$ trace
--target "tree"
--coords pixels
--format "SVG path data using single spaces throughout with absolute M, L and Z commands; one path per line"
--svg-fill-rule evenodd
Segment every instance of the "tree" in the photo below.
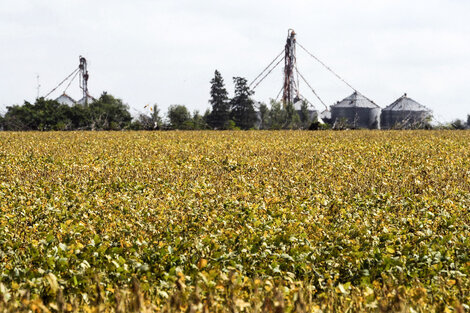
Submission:
M 25 101 L 23 105 L 15 105 L 7 107 L 7 111 L 4 117 L 3 125 L 6 130 L 64 130 L 73 129 L 73 125 L 71 120 L 73 113 L 72 109 L 66 105 L 63 105 L 54 100 L 47 100 L 43 98 L 38 98 L 34 104 Z
M 162 124 L 162 119 L 160 115 L 160 110 L 157 105 L 158 104 L 154 104 L 152 109 L 151 118 L 152 121 L 154 125 L 153 126 L 154 129 L 159 129 L 163 123 Z
M 38 98 L 33 107 L 34 112 L 34 116 L 36 121 L 35 129 L 42 130 L 53 130 L 57 129 L 56 125 L 61 122 L 62 125 L 68 122 L 66 119 L 66 111 L 68 110 L 56 101 L 50 100 L 46 100 L 43 98 Z
M 168 110 L 168 113 L 167 113 L 170 124 L 171 129 L 191 129 L 191 117 L 190 113 L 184 105 L 171 105 Z
M 273 100 L 271 100 L 271 109 L 269 113 L 269 129 L 282 129 L 285 123 L 286 119 L 286 113 L 282 106 L 280 102 Z
M 89 125 L 92 130 L 118 130 L 130 126 L 132 119 L 132 117 L 128 110 L 130 108 L 125 104 L 123 103 L 121 99 L 116 98 L 106 92 L 103 92 L 99 99 L 88 105 L 89 115 L 90 113 L 90 123 Z
M 338 119 L 337 118 L 332 127 L 332 129 L 337 130 L 345 130 L 349 128 L 348 118 L 342 117 Z
M 197 110 L 193 112 L 192 122 L 193 124 L 193 129 L 198 130 L 200 130 L 207 129 L 206 120 L 205 122 L 204 116 L 200 115 L 199 110 L 198 112 Z
M 259 109 L 260 113 L 260 129 L 267 129 L 267 128 L 269 125 L 269 110 L 268 106 L 264 103 L 260 103 Z
M 212 110 L 210 114 L 208 119 L 208 123 L 212 128 L 217 129 L 222 129 L 226 128 L 226 124 L 229 119 L 230 115 L 230 105 L 228 101 L 228 94 L 225 88 L 224 81 L 220 73 L 216 69 L 214 77 L 210 82 L 211 83 L 210 98 L 209 102 L 212 106 Z
M 302 125 L 300 117 L 296 110 L 294 112 L 291 122 L 289 126 L 289 129 L 302 129 Z
M 225 129 L 230 130 L 240 130 L 240 129 L 235 123 L 233 120 L 229 120 L 227 123 L 227 128 Z
M 160 111 L 156 103 L 150 109 L 151 113 L 150 115 L 144 114 L 139 114 L 138 118 L 137 119 L 133 125 L 133 129 L 153 130 L 161 128 L 163 124 L 162 119 L 159 115 Z
M 470 114 L 468 115 L 467 116 L 467 120 L 466 124 L 467 128 L 470 128 Z
M 313 122 L 311 116 L 310 112 L 308 109 L 308 103 L 304 100 L 303 99 L 300 109 L 300 119 L 302 126 L 303 129 L 308 129 L 312 123 Z
M 70 129 L 74 130 L 78 130 L 89 129 L 90 121 L 91 120 L 90 115 L 91 117 L 90 111 L 88 107 L 83 105 L 77 105 L 70 107 L 66 106 L 69 108 L 68 114 L 68 118 L 71 124 Z
M 466 128 L 465 122 L 460 119 L 457 119 L 452 122 L 451 121 L 450 128 L 453 129 L 458 130 L 462 130 Z
M 205 129 L 209 129 L 212 127 L 209 125 L 210 113 L 211 115 L 211 111 L 208 107 L 208 110 L 207 108 L 203 116 L 203 118 L 202 116 L 205 125 Z
M 77 105 L 71 106 L 61 104 L 54 100 L 47 100 L 43 98 L 37 99 L 34 104 L 25 101 L 23 105 L 15 105 L 7 107 L 7 112 L 4 117 L 3 126 L 5 130 L 65 130 L 88 129 L 121 129 L 129 126 L 132 118 L 128 110 L 128 106 L 122 103 L 122 101 L 104 92 L 99 99 L 88 105 Z
M 139 114 L 139 115 L 136 120 L 132 123 L 131 128 L 131 129 L 136 130 L 153 130 L 154 128 L 154 123 L 151 117 L 151 116 L 144 114 Z
M 247 84 L 247 79 L 240 77 L 235 77 L 233 78 L 235 85 L 235 94 L 234 98 L 230 101 L 231 107 L 231 118 L 239 128 L 244 129 L 249 129 L 253 128 L 257 119 L 256 113 L 253 104 L 253 100 L 250 98 L 253 93 L 249 88 Z
M 301 121 L 299 116 L 295 109 L 293 104 L 290 102 L 288 102 L 285 107 L 286 115 L 286 121 L 283 128 L 290 129 L 299 129 L 301 126 Z
M 5 130 L 32 130 L 37 129 L 37 123 L 36 119 L 34 115 L 33 105 L 25 101 L 24 105 L 20 106 L 20 105 L 7 106 L 7 111 L 4 117 L 3 124 Z

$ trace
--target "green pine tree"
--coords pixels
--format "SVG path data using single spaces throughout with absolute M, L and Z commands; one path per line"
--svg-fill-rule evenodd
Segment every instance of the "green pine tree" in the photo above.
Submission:
M 240 77 L 235 77 L 233 78 L 235 85 L 235 94 L 234 98 L 230 101 L 231 107 L 231 118 L 240 129 L 249 129 L 253 128 L 257 119 L 256 113 L 253 105 L 253 101 L 250 97 L 253 95 L 253 91 L 250 90 L 247 84 L 247 79 Z
M 210 82 L 211 83 L 210 98 L 209 102 L 212 106 L 212 110 L 208 117 L 207 121 L 210 127 L 214 129 L 225 129 L 227 123 L 229 119 L 230 112 L 229 110 L 230 108 L 228 100 L 228 94 L 225 88 L 224 82 L 223 78 L 220 73 L 216 69 L 214 77 Z

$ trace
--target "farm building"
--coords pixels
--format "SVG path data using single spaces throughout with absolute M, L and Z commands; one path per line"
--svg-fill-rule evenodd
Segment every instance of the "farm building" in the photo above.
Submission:
M 339 102 L 331 106 L 331 121 L 336 125 L 343 123 L 348 127 L 355 128 L 363 128 L 376 129 L 380 128 L 380 116 L 381 108 L 371 100 L 356 91 L 353 94 Z
M 61 104 L 71 106 L 76 104 L 76 101 L 68 95 L 64 93 L 56 99 L 54 100 Z
M 432 111 L 412 99 L 407 97 L 407 94 L 404 95 L 382 110 L 381 119 L 381 125 L 383 129 L 400 128 L 420 128 L 426 125 L 429 120 L 432 116 Z

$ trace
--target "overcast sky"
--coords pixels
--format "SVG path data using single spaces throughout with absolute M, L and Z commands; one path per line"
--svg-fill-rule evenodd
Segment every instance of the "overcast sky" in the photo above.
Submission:
M 34 101 L 37 93 L 37 74 L 40 82 L 40 95 L 45 95 L 78 66 L 79 54 L 89 59 L 89 91 L 97 98 L 104 90 L 124 100 L 131 108 L 131 113 L 145 112 L 144 105 L 157 103 L 164 112 L 170 104 L 184 104 L 191 110 L 205 111 L 208 106 L 210 82 L 216 68 L 223 74 L 230 95 L 233 91 L 232 76 L 244 76 L 250 81 L 284 48 L 288 28 L 295 29 L 298 41 L 342 76 L 359 91 L 384 108 L 404 93 L 433 110 L 438 121 L 448 121 L 455 118 L 465 118 L 470 111 L 470 1 L 466 0 L 292 0 L 288 1 L 246 0 L 132 0 L 0 0 L 0 111 L 4 113 L 6 105 L 20 104 L 25 100 Z M 329 106 L 352 93 L 350 89 L 298 48 L 298 68 Z M 266 102 L 277 96 L 282 84 L 282 69 L 278 68 L 256 89 L 255 100 Z M 300 84 L 301 92 L 321 111 L 322 106 L 305 84 Z M 81 98 L 77 79 L 66 92 L 75 98 Z M 56 98 L 63 92 L 62 88 L 50 96 Z

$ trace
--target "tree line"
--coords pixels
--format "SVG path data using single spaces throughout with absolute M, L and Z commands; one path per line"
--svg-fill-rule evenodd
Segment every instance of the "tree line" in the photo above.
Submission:
M 129 111 L 129 107 L 120 100 L 104 92 L 99 98 L 87 105 L 78 105 L 70 106 L 61 104 L 54 100 L 47 100 L 43 98 L 38 98 L 33 104 L 25 101 L 23 105 L 18 105 L 8 106 L 5 114 L 0 120 L 1 127 L 5 130 L 25 131 L 30 130 L 39 130 L 43 131 L 54 130 L 117 130 L 124 129 L 132 124 L 132 117 Z
M 255 108 L 255 103 L 252 98 L 253 92 L 249 87 L 244 77 L 233 77 L 235 88 L 233 97 L 229 98 L 222 75 L 216 70 L 211 82 L 209 102 L 211 106 L 203 115 L 196 111 L 192 113 L 183 105 L 171 105 L 165 116 L 161 116 L 160 111 L 157 105 L 151 106 L 149 115 L 142 113 L 133 118 L 127 105 L 120 99 L 105 92 L 97 99 L 88 104 L 77 104 L 72 106 L 61 104 L 54 100 L 39 98 L 33 103 L 25 101 L 23 105 L 17 105 L 7 106 L 7 110 L 4 116 L 0 116 L 0 128 L 4 130 L 19 131 L 38 130 L 42 131 L 57 130 L 169 130 L 173 129 L 186 130 L 195 130 L 214 129 L 218 130 L 251 129 L 292 129 L 307 128 L 311 126 L 306 103 L 303 107 L 304 114 L 298 114 L 290 104 L 285 108 L 278 102 L 272 100 L 270 109 L 264 103 Z
M 171 105 L 164 117 L 161 113 L 157 105 L 151 106 L 149 115 L 142 113 L 133 118 L 127 105 L 120 99 L 105 92 L 97 99 L 88 104 L 78 104 L 71 106 L 42 98 L 37 99 L 34 104 L 25 101 L 23 105 L 7 106 L 7 110 L 4 116 L 0 116 L 0 129 L 12 131 L 42 130 L 40 131 L 56 130 L 201 130 L 212 129 L 216 130 L 283 129 L 320 129 L 329 128 L 329 125 L 319 123 L 317 117 L 304 101 L 296 111 L 292 103 L 284 105 L 272 99 L 269 106 L 263 103 L 255 103 L 252 98 L 253 92 L 249 87 L 245 78 L 241 77 L 234 77 L 234 96 L 230 98 L 221 74 L 217 69 L 211 82 L 209 104 L 212 106 L 201 115 L 198 110 L 192 113 L 183 105 Z M 466 121 L 456 120 L 438 128 L 457 129 L 470 128 L 470 114 Z

